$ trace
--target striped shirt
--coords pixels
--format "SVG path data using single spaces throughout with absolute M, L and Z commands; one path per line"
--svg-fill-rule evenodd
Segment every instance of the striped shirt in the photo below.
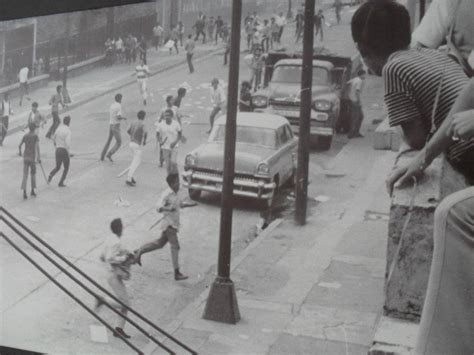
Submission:
M 137 79 L 141 80 L 147 78 L 149 74 L 149 70 L 147 65 L 138 65 L 136 68 L 136 73 Z
M 444 76 L 434 119 L 435 129 L 439 128 L 449 112 L 459 93 L 467 83 L 468 79 L 459 65 L 445 55 L 435 50 L 422 48 L 395 52 L 389 58 L 383 69 L 383 75 L 385 90 L 384 99 L 388 112 L 390 126 L 396 126 L 404 123 L 418 120 L 422 122 L 427 132 L 430 132 L 432 123 L 432 115 L 435 99 L 442 76 Z M 459 141 L 454 143 L 449 147 L 447 152 L 450 159 L 456 159 L 468 150 L 474 150 L 474 141 Z

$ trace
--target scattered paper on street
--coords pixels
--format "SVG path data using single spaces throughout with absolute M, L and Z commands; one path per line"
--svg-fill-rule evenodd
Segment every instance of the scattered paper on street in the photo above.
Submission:
M 104 343 L 108 343 L 108 338 L 107 331 L 106 327 L 105 327 L 101 325 L 90 325 L 89 328 L 90 328 L 90 332 L 91 340 L 94 342 Z
M 322 195 L 320 195 L 314 198 L 314 199 L 319 202 L 326 202 L 330 200 L 330 197 Z

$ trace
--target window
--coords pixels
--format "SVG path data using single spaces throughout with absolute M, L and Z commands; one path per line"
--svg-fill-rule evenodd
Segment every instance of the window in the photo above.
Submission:
M 289 138 L 287 134 L 287 130 L 286 132 L 285 126 L 283 126 L 279 128 L 277 134 L 278 134 L 279 142 L 280 146 L 281 146 L 287 143 L 289 139 Z
M 243 126 L 237 126 L 237 143 L 256 145 L 264 146 L 274 148 L 276 147 L 277 139 L 277 135 L 275 130 L 271 129 L 255 127 Z M 213 131 L 209 138 L 209 142 L 224 142 L 225 136 L 225 125 L 218 125 Z
M 276 67 L 272 77 L 272 82 L 293 83 L 300 83 L 302 74 L 302 66 L 294 65 L 281 65 Z M 313 85 L 327 85 L 328 81 L 328 72 L 325 68 L 319 67 L 313 67 Z

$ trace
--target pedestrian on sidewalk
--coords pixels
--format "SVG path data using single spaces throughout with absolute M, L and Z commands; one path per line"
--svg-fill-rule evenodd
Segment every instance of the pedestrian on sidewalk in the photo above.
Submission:
M 138 112 L 136 121 L 132 123 L 128 131 L 130 136 L 130 140 L 129 146 L 132 150 L 133 156 L 131 163 L 129 167 L 128 172 L 126 183 L 127 185 L 132 187 L 136 186 L 136 181 L 134 178 L 135 173 L 139 166 L 141 162 L 142 147 L 146 145 L 147 135 L 146 125 L 145 127 L 144 120 L 146 115 L 145 111 L 142 110 Z
M 0 144 L 0 146 L 3 146 L 3 143 L 6 136 L 7 136 L 9 124 L 9 116 L 13 114 L 13 110 L 12 110 L 8 92 L 6 92 L 2 101 L 0 114 L 1 120 Z
M 128 34 L 124 41 L 125 59 L 125 60 L 127 64 L 131 64 L 132 54 L 132 47 L 133 43 L 132 42 L 132 38 L 130 34 Z
M 178 239 L 178 235 L 180 224 L 180 208 L 184 208 L 186 207 L 179 198 L 178 194 L 180 186 L 179 176 L 177 173 L 168 175 L 166 180 L 170 188 L 164 191 L 157 205 L 157 212 L 163 214 L 160 227 L 162 231 L 160 238 L 153 241 L 142 246 L 135 251 L 135 260 L 141 267 L 141 259 L 142 255 L 164 247 L 169 242 L 171 250 L 172 263 L 174 270 L 174 277 L 176 281 L 184 280 L 189 278 L 180 272 L 179 261 L 179 253 L 180 247 Z
M 124 58 L 124 44 L 122 39 L 119 35 L 116 39 L 115 44 L 115 50 L 117 61 L 118 63 L 122 63 Z
M 28 116 L 28 120 L 26 125 L 24 129 L 29 126 L 30 123 L 34 123 L 37 130 L 36 133 L 39 134 L 39 129 L 43 127 L 46 123 L 46 120 L 44 116 L 39 112 L 38 107 L 38 103 L 33 101 L 32 105 L 32 109 Z
M 183 22 L 181 21 L 179 21 L 177 26 L 179 38 L 180 46 L 183 47 L 183 41 L 185 28 Z
M 26 96 L 27 100 L 30 100 L 29 95 L 28 77 L 29 73 L 29 66 L 25 66 L 20 69 L 20 70 L 18 75 L 20 88 L 20 96 L 19 105 L 22 106 L 23 97 Z
M 271 28 L 269 23 L 267 19 L 265 19 L 263 23 L 263 27 L 261 30 L 261 34 L 262 38 L 261 42 L 261 46 L 264 52 L 268 52 L 270 46 Z
M 117 152 L 121 145 L 121 132 L 120 125 L 121 121 L 127 119 L 123 116 L 122 105 L 121 106 L 122 98 L 122 94 L 115 94 L 115 102 L 110 105 L 109 112 L 110 121 L 109 122 L 109 134 L 105 145 L 102 151 L 101 156 L 101 161 L 104 161 L 105 157 L 107 157 L 113 163 L 112 156 Z M 115 144 L 112 149 L 108 152 L 109 147 L 113 137 L 116 140 Z
M 146 64 L 147 60 L 147 47 L 146 40 L 144 36 L 142 36 L 140 41 L 138 45 L 138 49 L 137 51 L 139 55 L 139 59 L 144 61 Z
M 170 34 L 170 41 L 174 42 L 173 43 L 173 45 L 169 47 L 169 53 L 171 56 L 172 52 L 172 48 L 174 47 L 176 51 L 176 54 L 179 54 L 178 45 L 179 38 L 179 34 L 177 26 L 173 26 L 171 31 Z
M 55 133 L 53 137 L 53 141 L 56 148 L 55 155 L 56 166 L 50 173 L 48 179 L 48 184 L 50 183 L 55 175 L 60 169 L 63 164 L 64 167 L 63 171 L 58 187 L 67 187 L 64 183 L 69 169 L 70 161 L 70 153 L 71 135 L 71 131 L 69 127 L 71 118 L 68 116 L 63 117 L 63 124 L 59 126 Z
M 131 59 L 133 63 L 135 63 L 137 59 L 138 49 L 139 51 L 139 45 L 137 37 L 136 37 L 133 35 L 132 34 L 131 41 Z
M 206 41 L 205 26 L 206 22 L 206 18 L 205 14 L 202 18 L 198 18 L 192 28 L 196 29 L 195 30 L 195 36 L 194 40 L 197 41 L 202 34 L 203 39 L 202 42 L 204 44 Z
M 251 84 L 247 81 L 243 81 L 241 85 L 240 97 L 239 102 L 239 111 L 242 112 L 251 112 Z
M 61 104 L 63 108 L 66 107 L 63 100 L 62 91 L 62 85 L 58 85 L 56 88 L 56 94 L 55 94 L 51 97 L 49 101 L 49 105 L 51 105 L 51 112 L 53 120 L 53 121 L 46 135 L 46 138 L 50 139 L 52 135 L 54 135 L 55 132 L 60 123 L 59 110 L 59 105 Z
M 36 187 L 36 162 L 41 163 L 40 154 L 39 142 L 39 138 L 35 131 L 37 126 L 32 122 L 28 124 L 29 132 L 24 135 L 19 145 L 19 155 L 22 156 L 22 145 L 25 145 L 23 156 L 23 175 L 22 179 L 21 188 L 23 191 L 23 198 L 27 200 L 27 182 L 29 171 L 31 174 L 31 196 L 36 197 L 35 189 Z
M 222 35 L 222 30 L 224 23 L 221 17 L 222 16 L 218 16 L 215 22 L 216 29 L 215 34 L 215 42 L 216 46 L 218 42 L 218 38 Z
M 107 281 L 113 292 L 118 300 L 127 307 L 131 306 L 130 298 L 127 291 L 124 281 L 128 281 L 131 277 L 130 268 L 134 260 L 134 254 L 126 248 L 124 244 L 121 242 L 123 233 L 123 225 L 120 217 L 111 221 L 110 227 L 113 234 L 107 237 L 104 248 L 100 256 L 100 260 L 106 265 L 107 277 Z M 127 309 L 123 306 L 111 299 L 98 296 L 94 308 L 96 313 L 100 310 L 101 306 L 106 303 L 119 310 L 122 315 L 118 317 L 118 322 L 113 335 L 115 338 L 121 336 L 128 339 L 130 335 L 126 334 L 124 330 L 126 318 L 122 317 L 127 315 Z
M 422 48 L 409 48 L 411 37 L 410 17 L 406 8 L 398 3 L 387 0 L 364 2 L 352 16 L 352 35 L 364 61 L 375 74 L 383 77 L 385 91 L 384 100 L 387 108 L 390 126 L 401 126 L 405 142 L 412 148 L 418 150 L 422 149 L 429 137 L 433 135 L 442 124 L 460 92 L 467 83 L 468 79 L 462 68 L 446 55 L 435 50 Z M 447 151 L 447 157 L 451 164 L 462 171 L 466 168 L 461 162 L 471 160 L 474 152 L 474 142 L 454 141 Z
M 182 137 L 182 131 L 180 123 L 176 120 L 173 120 L 173 112 L 171 109 L 167 109 L 164 114 L 164 120 L 158 123 L 157 130 L 157 141 L 160 147 L 160 164 L 162 160 L 165 164 L 168 175 L 174 173 L 178 173 L 177 160 L 179 142 Z
M 323 33 L 323 28 L 325 19 L 322 8 L 321 10 L 320 8 L 317 13 L 314 17 L 315 35 L 315 39 L 317 36 L 319 32 L 320 35 L 320 40 L 323 41 L 324 34 Z
M 296 14 L 295 21 L 296 25 L 295 30 L 295 39 L 296 37 L 295 43 L 297 43 L 302 36 L 304 27 L 304 17 L 302 9 L 298 9 L 297 16 Z
M 282 11 L 281 13 L 280 11 L 279 16 L 276 17 L 276 23 L 278 24 L 279 28 L 278 43 L 281 43 L 281 39 L 284 31 L 284 29 L 287 23 L 287 21 L 286 17 Z
M 279 33 L 279 27 L 276 21 L 275 17 L 271 17 L 270 28 L 270 33 L 271 31 L 270 38 L 270 47 L 272 50 L 277 43 L 278 43 Z
M 192 60 L 194 54 L 195 46 L 195 42 L 192 37 L 192 34 L 189 34 L 185 44 L 185 49 L 187 57 L 187 61 L 189 69 L 189 72 L 192 74 L 194 72 L 194 68 Z
M 215 118 L 219 112 L 223 109 L 225 102 L 226 101 L 223 89 L 221 88 L 219 84 L 219 80 L 216 78 L 214 78 L 211 83 L 211 102 L 213 107 L 209 118 L 210 120 L 210 128 L 207 132 L 207 134 L 211 132 L 213 127 Z
M 158 22 L 153 29 L 153 40 L 155 48 L 155 50 L 158 50 L 158 47 L 161 47 L 162 38 L 164 30 L 160 22 Z
M 342 1 L 343 0 L 335 0 L 334 3 L 335 14 L 337 22 L 337 24 L 340 24 L 341 18 L 341 11 L 343 6 Z
M 146 107 L 147 103 L 147 98 L 148 94 L 147 85 L 148 77 L 150 76 L 150 72 L 148 67 L 145 62 L 141 59 L 140 64 L 136 67 L 135 72 L 139 89 L 139 92 L 143 99 L 143 103 Z
M 208 21 L 207 24 L 208 37 L 212 43 L 213 36 L 214 34 L 215 24 L 215 20 L 213 16 L 211 16 Z
M 224 54 L 224 65 L 227 65 L 228 61 L 228 57 L 230 53 L 231 43 L 231 36 L 228 36 L 226 43 L 226 48 Z
M 259 87 L 262 80 L 262 76 L 265 64 L 266 54 L 264 54 L 260 46 L 258 46 L 254 49 L 254 53 L 251 57 L 248 63 L 250 67 L 251 71 L 251 75 L 250 82 L 256 92 Z
M 365 70 L 361 69 L 357 72 L 357 76 L 349 81 L 348 84 L 350 84 L 349 97 L 351 104 L 351 122 L 350 129 L 348 134 L 348 138 L 358 138 L 364 136 L 360 133 L 360 129 L 364 116 L 362 108 L 361 96 L 364 86 L 366 75 Z
M 247 42 L 247 51 L 250 52 L 252 51 L 253 37 L 254 32 L 253 21 L 249 20 L 247 21 L 245 25 L 245 30 Z

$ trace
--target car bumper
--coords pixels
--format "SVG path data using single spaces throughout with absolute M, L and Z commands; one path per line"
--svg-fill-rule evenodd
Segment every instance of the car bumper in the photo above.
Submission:
M 234 195 L 266 200 L 273 198 L 273 196 L 276 185 L 274 182 L 266 183 L 262 180 L 250 179 L 234 178 Z M 184 181 L 183 186 L 189 189 L 221 193 L 223 180 L 222 177 L 216 174 L 201 173 L 188 170 L 182 174 Z

